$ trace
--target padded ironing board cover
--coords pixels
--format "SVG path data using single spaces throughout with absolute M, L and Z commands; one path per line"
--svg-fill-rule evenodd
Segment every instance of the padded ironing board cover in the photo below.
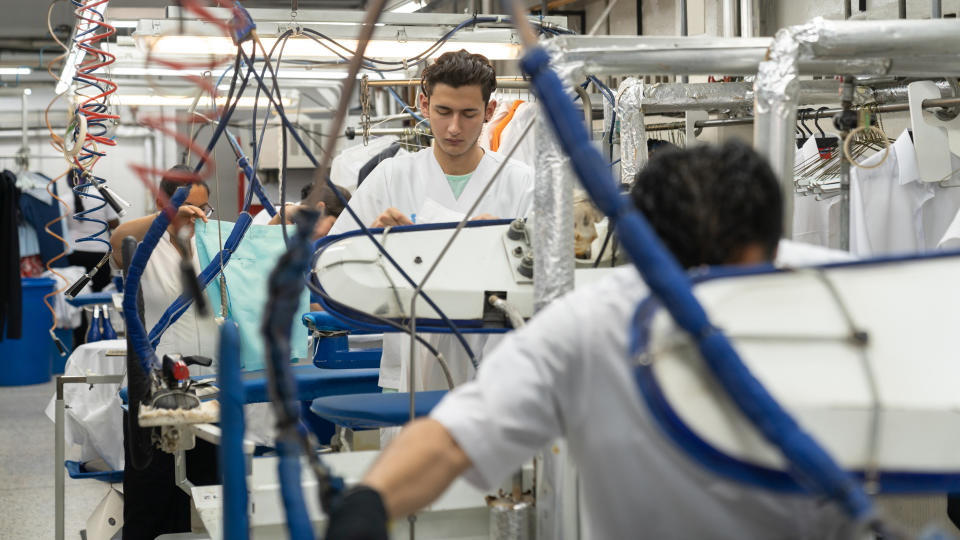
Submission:
M 370 429 L 403 425 L 409 421 L 409 393 L 388 393 L 384 394 L 359 394 L 325 397 L 314 400 L 310 410 L 321 417 L 341 426 L 353 429 Z M 417 392 L 415 398 L 415 416 L 420 417 L 427 416 L 448 391 L 445 390 Z

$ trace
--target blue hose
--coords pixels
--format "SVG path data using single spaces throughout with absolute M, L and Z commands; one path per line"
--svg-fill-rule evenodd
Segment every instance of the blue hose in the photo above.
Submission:
M 218 368 L 218 379 L 220 412 L 221 443 L 219 447 L 219 466 L 222 477 L 223 525 L 223 538 L 243 540 L 249 538 L 248 496 L 246 480 L 246 459 L 243 451 L 244 419 L 243 407 L 245 402 L 245 396 L 240 363 L 240 347 L 238 327 L 234 321 L 228 319 L 222 325 L 220 339 L 220 358 Z
M 680 265 L 664 246 L 646 219 L 619 190 L 609 171 L 608 163 L 592 145 L 581 117 L 570 101 L 558 76 L 549 67 L 549 57 L 543 49 L 535 47 L 527 51 L 521 61 L 523 71 L 532 77 L 534 88 L 547 111 L 555 135 L 571 159 L 572 165 L 583 186 L 599 208 L 617 225 L 621 241 L 647 284 L 680 326 L 694 338 L 706 363 L 731 398 L 763 435 L 783 453 L 801 479 L 822 493 L 838 501 L 855 520 L 868 520 L 875 516 L 872 502 L 855 479 L 845 471 L 809 436 L 752 375 L 722 332 L 713 326 L 693 294 L 690 281 Z
M 285 510 L 288 531 L 290 540 L 314 540 L 314 535 L 311 523 L 304 500 L 301 482 L 301 474 L 299 444 L 294 440 L 278 437 L 276 442 L 279 459 L 278 466 L 278 474 L 281 490 L 281 498 Z M 225 534 L 224 538 L 228 538 Z
M 297 224 L 296 232 L 290 239 L 288 250 L 280 257 L 268 280 L 268 297 L 261 329 L 267 349 L 265 367 L 271 398 L 277 418 L 277 445 L 279 456 L 278 472 L 289 531 L 291 539 L 313 539 L 313 533 L 302 492 L 300 470 L 299 402 L 297 398 L 297 386 L 289 364 L 291 331 L 299 306 L 299 296 L 303 286 L 303 275 L 307 270 L 311 252 L 310 236 L 319 213 L 309 210 L 302 210 L 294 218 Z

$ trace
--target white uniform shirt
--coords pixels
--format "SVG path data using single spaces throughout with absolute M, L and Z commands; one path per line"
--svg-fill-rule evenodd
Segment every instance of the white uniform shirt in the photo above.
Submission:
M 450 214 L 436 210 L 443 209 L 461 216 L 468 211 L 504 159 L 501 154 L 486 151 L 460 197 L 456 199 L 431 147 L 418 152 L 385 160 L 370 174 L 353 195 L 349 204 L 364 224 L 369 226 L 386 208 L 395 207 L 408 216 L 417 215 L 416 224 L 449 220 Z M 493 186 L 478 206 L 475 215 L 486 213 L 503 218 L 523 216 L 528 212 L 533 200 L 533 171 L 512 159 L 503 169 Z M 407 390 L 407 382 L 401 371 L 401 364 L 407 364 L 410 346 L 406 335 L 389 334 L 384 336 L 379 383 L 381 387 Z M 430 338 L 446 359 L 456 384 L 470 379 L 473 371 L 468 358 L 460 345 L 452 335 L 438 335 Z M 418 345 L 418 389 L 446 389 L 447 385 L 434 357 Z M 350 213 L 344 211 L 331 229 L 330 234 L 340 234 L 358 228 Z M 481 351 L 488 340 L 486 335 L 466 337 L 477 357 L 481 356 Z
M 141 280 L 141 288 L 143 296 L 145 326 L 148 333 L 166 310 L 183 291 L 179 267 L 181 256 L 171 242 L 168 232 L 164 232 L 145 268 Z M 212 314 L 209 310 L 207 316 L 198 316 L 195 304 L 191 307 L 171 326 L 163 334 L 156 349 L 157 356 L 161 358 L 165 353 L 181 353 L 185 355 L 201 355 L 216 359 L 216 350 L 219 332 Z M 191 376 L 216 372 L 214 364 L 210 369 L 199 366 L 190 366 Z M 195 242 L 192 237 L 190 241 L 194 268 L 200 271 Z
M 500 346 L 482 364 L 476 380 L 457 388 L 436 407 L 430 416 L 443 424 L 474 464 L 465 477 L 482 489 L 493 489 L 550 441 L 564 436 L 578 469 L 584 507 L 581 530 L 587 539 L 798 538 L 823 539 L 843 537 L 843 521 L 836 507 L 811 498 L 778 495 L 737 485 L 704 470 L 662 435 L 641 399 L 628 354 L 628 328 L 637 305 L 649 293 L 633 266 L 553 302 L 519 331 L 508 334 Z
M 893 145 L 887 160 L 875 169 L 851 168 L 851 252 L 861 257 L 928 251 L 938 246 L 960 206 L 960 188 L 944 188 L 935 183 L 923 182 L 920 178 L 914 144 L 905 129 Z M 864 161 L 865 166 L 876 164 L 882 157 L 882 150 Z M 954 169 L 960 168 L 960 158 L 952 156 Z

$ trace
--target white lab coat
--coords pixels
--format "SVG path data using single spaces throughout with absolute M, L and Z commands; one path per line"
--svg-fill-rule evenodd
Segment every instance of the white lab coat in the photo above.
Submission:
M 475 380 L 454 390 L 432 411 L 431 417 L 443 424 L 474 464 L 464 477 L 479 488 L 492 490 L 549 442 L 564 436 L 579 473 L 582 537 L 588 539 L 658 538 L 683 539 L 807 538 L 812 539 L 844 538 L 844 521 L 835 507 L 813 497 L 785 496 L 739 485 L 707 472 L 665 438 L 641 401 L 628 352 L 631 321 L 638 304 L 649 291 L 632 266 L 553 302 L 520 330 L 507 335 L 499 347 L 486 357 Z
M 386 208 L 395 207 L 408 216 L 416 216 L 415 223 L 431 223 L 458 220 L 468 211 L 504 159 L 503 155 L 487 150 L 460 197 L 456 199 L 431 147 L 418 152 L 385 160 L 364 181 L 351 198 L 350 205 L 365 225 L 370 225 Z M 503 218 L 524 216 L 531 207 L 533 196 L 533 173 L 526 165 L 511 160 L 503 169 L 496 181 L 475 211 L 475 216 L 486 213 Z M 379 383 L 381 387 L 408 390 L 406 369 L 410 346 L 407 336 L 390 334 L 384 336 Z M 473 369 L 464 351 L 453 335 L 430 335 L 430 339 L 447 360 L 455 383 L 459 384 L 472 378 Z M 446 389 L 447 385 L 434 357 L 418 345 L 416 390 Z M 338 234 L 358 228 L 352 217 L 345 210 L 331 229 L 330 234 Z M 492 339 L 476 335 L 466 337 L 476 356 L 481 357 L 483 347 Z

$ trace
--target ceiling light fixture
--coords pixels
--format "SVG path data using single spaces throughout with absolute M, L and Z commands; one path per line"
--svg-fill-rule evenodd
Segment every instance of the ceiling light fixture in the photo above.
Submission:
M 28 67 L 5 67 L 0 69 L 0 75 L 28 75 L 32 73 L 32 69 Z

